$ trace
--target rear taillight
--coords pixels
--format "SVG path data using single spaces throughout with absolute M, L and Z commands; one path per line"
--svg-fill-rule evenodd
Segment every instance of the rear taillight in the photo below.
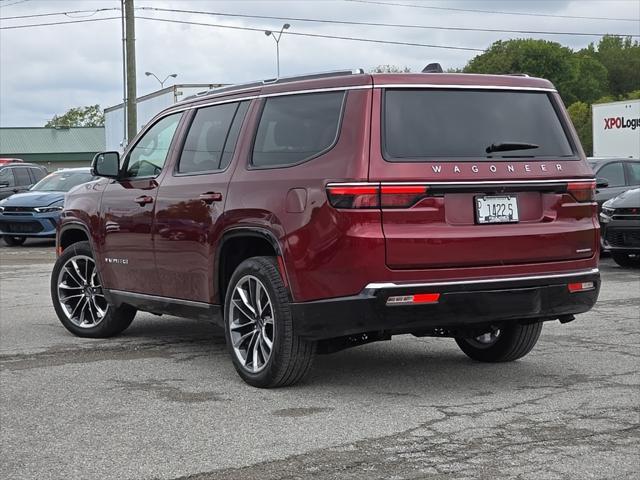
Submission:
M 379 207 L 379 184 L 334 184 L 327 187 L 327 193 L 328 199 L 331 205 L 336 208 L 347 209 L 367 209 Z
M 568 183 L 567 187 L 567 191 L 573 196 L 576 201 L 581 202 L 595 202 L 595 195 L 596 181 L 579 181 L 577 182 L 572 182 Z
M 428 187 L 423 185 L 392 185 L 368 184 L 331 184 L 327 186 L 327 193 L 330 204 L 336 208 L 348 209 L 377 208 L 406 208 L 410 207 L 427 194 Z
M 407 208 L 412 206 L 419 200 L 427 194 L 427 187 L 419 185 L 383 185 L 381 188 L 381 206 L 384 208 Z

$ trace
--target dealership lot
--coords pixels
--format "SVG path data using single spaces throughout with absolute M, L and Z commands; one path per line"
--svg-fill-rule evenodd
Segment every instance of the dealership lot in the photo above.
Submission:
M 0 479 L 56 478 L 111 479 L 136 478 L 252 479 L 299 478 L 526 478 L 630 478 L 640 476 L 640 348 L 640 271 L 620 269 L 608 258 L 602 261 L 603 288 L 596 308 L 569 324 L 547 323 L 537 347 L 526 358 L 511 364 L 488 365 L 470 362 L 450 339 L 401 337 L 318 358 L 309 379 L 296 387 L 270 391 L 250 388 L 236 375 L 226 351 L 222 333 L 210 323 L 140 314 L 123 336 L 106 340 L 76 339 L 59 324 L 49 301 L 49 276 L 55 256 L 51 242 L 30 241 L 23 248 L 0 247 L 0 436 L 2 456 Z

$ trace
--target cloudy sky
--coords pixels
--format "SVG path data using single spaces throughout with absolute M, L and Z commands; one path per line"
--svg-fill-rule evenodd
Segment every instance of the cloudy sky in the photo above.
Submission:
M 623 19 L 640 19 L 640 0 L 452 0 L 446 1 L 382 0 L 378 2 L 420 6 L 416 7 L 344 0 L 294 0 L 286 1 L 234 0 L 135 0 L 136 12 L 137 83 L 139 96 L 154 91 L 160 85 L 152 78 L 143 75 L 149 69 L 162 78 L 169 73 L 178 73 L 177 83 L 235 83 L 275 76 L 275 43 L 262 32 L 170 23 L 140 18 L 145 17 L 264 29 L 278 29 L 285 21 L 148 10 L 139 7 L 177 9 L 236 14 L 435 26 L 592 33 L 640 34 L 640 22 L 614 20 L 561 18 L 557 16 L 605 17 Z M 33 28 L 13 29 L 7 27 L 30 24 L 119 17 L 120 0 L 0 0 L 0 126 L 41 126 L 54 115 L 73 107 L 99 103 L 104 108 L 122 101 L 122 70 L 121 25 L 119 19 Z M 393 64 L 419 71 L 427 63 L 438 61 L 446 68 L 461 67 L 479 52 L 415 46 L 376 44 L 333 39 L 283 35 L 281 43 L 281 75 L 360 67 L 368 70 L 380 64 Z M 589 36 L 542 35 L 343 25 L 288 20 L 292 32 L 354 37 L 485 50 L 495 40 L 530 36 L 557 41 L 577 50 L 598 38 Z M 443 10 L 419 7 L 439 7 L 539 14 L 537 16 Z M 88 12 L 30 18 L 7 17 L 88 10 Z

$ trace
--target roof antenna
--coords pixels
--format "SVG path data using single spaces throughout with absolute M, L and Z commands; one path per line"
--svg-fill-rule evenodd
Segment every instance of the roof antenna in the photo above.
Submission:
M 439 63 L 429 63 L 422 71 L 422 73 L 443 73 L 443 69 Z

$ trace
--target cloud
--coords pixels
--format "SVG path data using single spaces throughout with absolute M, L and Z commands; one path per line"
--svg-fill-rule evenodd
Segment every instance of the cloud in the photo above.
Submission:
M 99 103 L 104 107 L 120 103 L 122 98 L 122 52 L 120 20 L 0 31 L 0 126 L 40 126 L 55 114 L 60 114 L 72 107 Z M 177 72 L 176 83 L 234 83 L 272 77 L 275 73 L 275 44 L 262 33 L 198 26 L 181 25 L 138 19 L 136 23 L 137 82 L 139 96 L 153 91 L 160 87 L 154 78 L 144 76 L 144 71 L 152 71 L 161 77 Z M 136 0 L 136 7 L 159 7 L 263 15 L 446 26 L 630 33 L 638 26 L 630 22 L 575 20 L 545 17 L 491 15 L 356 3 L 339 0 L 279 1 L 164 1 Z M 445 67 L 461 67 L 474 56 L 474 52 L 364 43 L 284 35 L 281 42 L 281 70 L 283 75 L 361 67 L 368 70 L 379 64 L 393 64 L 419 70 L 428 63 L 438 61 Z M 291 31 L 446 45 L 486 48 L 495 40 L 522 37 L 526 35 L 492 33 L 331 25 L 291 21 Z M 537 1 L 431 1 L 429 5 L 463 8 L 593 16 L 639 17 L 635 1 Z M 66 17 L 6 20 L 7 16 L 87 9 L 114 8 L 120 4 L 114 0 L 31 0 L 14 6 L 0 7 L 0 26 L 70 20 Z M 276 30 L 283 24 L 281 20 L 235 18 L 179 13 L 166 13 L 138 10 L 137 15 Z M 590 37 L 538 36 L 580 49 L 598 38 Z M 91 18 L 118 16 L 118 10 L 94 14 Z M 402 0 L 402 3 L 420 3 L 413 0 Z

